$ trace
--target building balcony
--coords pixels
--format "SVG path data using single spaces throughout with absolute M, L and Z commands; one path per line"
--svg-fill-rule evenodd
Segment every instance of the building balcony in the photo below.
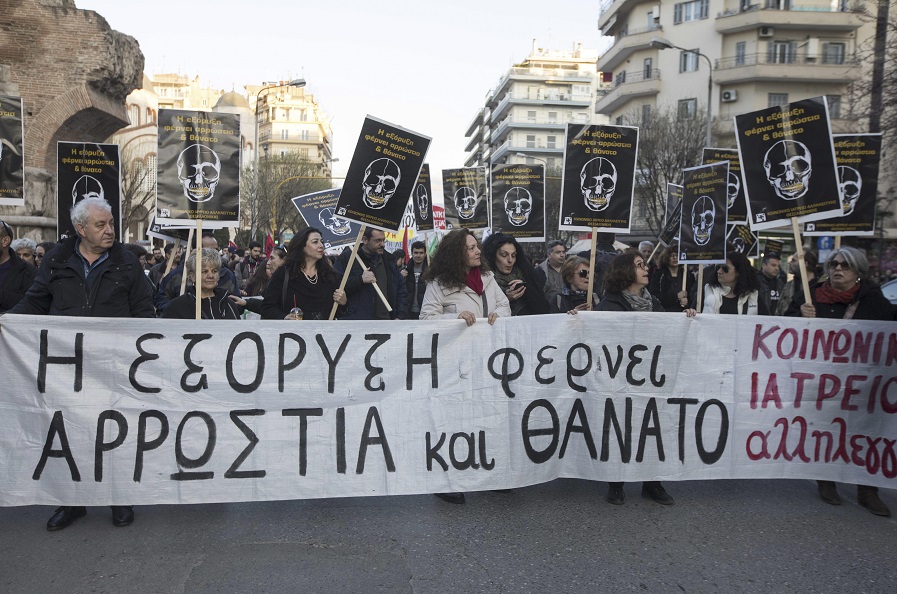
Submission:
M 657 26 L 648 27 L 626 31 L 621 31 L 612 47 L 607 50 L 597 62 L 597 69 L 602 72 L 612 72 L 635 52 L 640 50 L 649 49 L 651 39 L 659 35 L 663 27 Z
M 538 118 L 522 118 L 508 117 L 501 121 L 498 126 L 491 135 L 493 142 L 498 142 L 513 129 L 536 129 L 550 131 L 558 131 L 562 136 L 566 128 L 567 121 L 573 122 L 573 119 L 562 121 L 558 118 L 550 119 L 546 117 Z
M 619 28 L 626 23 L 626 17 L 633 7 L 645 1 L 646 0 L 602 0 L 599 7 L 599 16 L 597 25 L 603 35 L 614 35 Z
M 659 69 L 653 69 L 649 72 L 638 71 L 618 73 L 615 78 L 613 88 L 605 92 L 596 102 L 595 113 L 608 115 L 622 107 L 628 102 L 638 97 L 653 96 L 659 94 L 661 87 L 661 74 Z
M 481 138 L 479 134 L 474 134 L 470 139 L 466 145 L 464 149 L 465 152 L 469 152 L 473 150 L 480 142 Z
M 495 106 L 495 98 L 501 96 L 506 87 L 513 81 L 532 81 L 541 82 L 547 85 L 561 83 L 578 83 L 591 84 L 598 72 L 556 68 L 520 67 L 512 67 L 500 79 L 493 91 L 490 100 L 487 105 Z
M 823 32 L 851 32 L 859 28 L 863 23 L 861 14 L 851 9 L 832 9 L 830 4 L 823 6 L 793 6 L 788 10 L 779 10 L 777 1 L 771 0 L 775 8 L 767 8 L 767 3 L 750 5 L 746 10 L 734 9 L 718 14 L 715 23 L 716 32 L 727 34 L 751 30 L 761 27 L 779 27 L 790 30 L 813 30 Z
M 473 135 L 475 131 L 479 128 L 483 121 L 483 115 L 484 111 L 481 107 L 473 118 L 466 129 L 465 136 L 466 137 Z
M 562 157 L 564 152 L 564 145 L 563 140 L 558 141 L 554 146 L 548 146 L 544 140 L 540 140 L 533 142 L 522 142 L 509 139 L 494 149 L 489 159 L 490 163 L 499 163 L 505 156 L 519 152 L 525 152 L 530 155 L 547 157 L 549 156 Z
M 721 85 L 737 83 L 766 81 L 816 83 L 840 83 L 845 84 L 858 78 L 857 63 L 853 56 L 840 57 L 836 61 L 823 56 L 814 57 L 802 56 L 786 57 L 784 62 L 781 56 L 771 56 L 767 53 L 732 57 L 726 57 L 716 60 L 713 76 L 714 83 Z
M 578 107 L 588 109 L 592 103 L 592 95 L 574 95 L 567 93 L 543 92 L 546 91 L 540 88 L 536 94 L 508 93 L 503 96 L 496 107 L 492 112 L 491 119 L 493 123 L 499 121 L 508 109 L 513 105 L 552 106 L 563 107 L 567 109 Z
M 470 154 L 467 158 L 464 163 L 464 167 L 473 167 L 479 165 L 482 154 L 480 151 L 475 151 L 474 153 Z

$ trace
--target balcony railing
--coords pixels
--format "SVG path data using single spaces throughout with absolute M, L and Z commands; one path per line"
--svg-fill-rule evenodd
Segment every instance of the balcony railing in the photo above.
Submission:
M 809 57 L 805 55 L 771 55 L 767 53 L 756 53 L 733 57 L 726 57 L 715 60 L 715 70 L 723 70 L 745 66 L 767 65 L 800 66 L 814 65 L 829 66 L 848 66 L 856 64 L 857 60 L 853 54 L 847 55 L 831 55 L 821 54 L 815 57 Z
M 644 33 L 658 31 L 662 30 L 662 28 L 659 24 L 655 24 L 650 26 L 631 29 L 625 28 L 624 26 L 616 36 L 616 40 L 618 41 L 624 37 L 636 35 Z
M 863 8 L 861 2 L 857 1 L 849 2 L 843 0 L 833 7 L 831 4 L 819 5 L 802 5 L 794 6 L 791 2 L 779 4 L 778 0 L 770 0 L 760 3 L 755 3 L 738 8 L 734 8 L 721 12 L 717 13 L 717 18 L 729 17 L 747 12 L 759 11 L 796 12 L 838 12 L 842 13 L 851 12 L 863 12 Z
M 643 70 L 627 72 L 623 71 L 615 75 L 613 83 L 613 88 L 616 88 L 623 84 L 639 82 L 647 80 L 659 80 L 661 76 L 660 70 L 656 68 L 652 68 L 647 72 Z M 607 90 L 604 94 L 611 91 Z

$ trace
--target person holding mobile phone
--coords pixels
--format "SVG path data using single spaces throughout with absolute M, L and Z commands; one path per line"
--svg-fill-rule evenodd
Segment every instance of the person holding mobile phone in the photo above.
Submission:
M 537 280 L 534 268 L 514 237 L 500 233 L 496 233 L 488 237 L 483 245 L 484 256 L 488 265 L 494 272 L 497 283 L 508 298 L 513 316 L 544 314 L 549 313 L 549 304 Z

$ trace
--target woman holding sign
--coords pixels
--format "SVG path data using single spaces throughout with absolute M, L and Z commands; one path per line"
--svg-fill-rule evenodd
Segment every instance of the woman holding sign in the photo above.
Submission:
M 218 286 L 219 272 L 221 264 L 221 260 L 216 249 L 210 248 L 202 248 L 201 257 L 201 275 L 198 283 L 196 279 L 196 249 L 191 253 L 186 262 L 187 281 L 192 285 L 185 294 L 172 300 L 163 312 L 162 318 L 185 319 L 195 319 L 197 294 L 201 300 L 201 319 L 214 319 L 235 320 L 240 319 L 244 308 L 228 299 L 230 295 L 227 290 Z
M 883 295 L 880 288 L 869 280 L 869 264 L 864 254 L 853 247 L 842 247 L 831 252 L 827 259 L 825 268 L 829 277 L 811 288 L 811 303 L 806 303 L 803 291 L 796 291 L 787 315 L 809 318 L 872 320 L 890 321 L 894 319 L 894 308 Z M 857 485 L 857 502 L 875 515 L 890 517 L 890 510 L 879 498 L 877 487 Z M 823 501 L 832 505 L 841 505 L 841 500 L 834 481 L 817 481 L 819 494 Z
M 717 267 L 716 271 L 704 288 L 704 304 L 701 313 L 744 315 L 770 315 L 763 301 L 759 299 L 759 284 L 756 273 L 746 256 L 738 252 L 728 251 L 726 263 Z
M 604 297 L 598 305 L 597 311 L 620 312 L 661 312 L 665 311 L 657 298 L 651 295 L 647 288 L 649 281 L 648 268 L 643 257 L 639 252 L 632 250 L 617 256 L 611 261 L 604 279 Z M 662 505 L 674 505 L 674 500 L 665 490 L 660 481 L 644 481 L 642 489 L 642 495 Z M 606 498 L 609 503 L 620 506 L 625 503 L 624 482 L 611 482 L 609 486 Z M 685 309 L 686 316 L 691 317 L 697 314 L 694 309 Z
M 277 319 L 296 320 L 303 319 L 326 320 L 334 301 L 343 307 L 348 301 L 345 292 L 339 289 L 340 279 L 331 266 L 329 259 L 324 257 L 324 245 L 321 232 L 317 229 L 309 227 L 296 234 L 288 245 L 286 258 L 283 264 L 275 270 L 265 289 L 261 313 L 263 319 Z
M 694 278 L 690 275 L 686 277 L 686 290 L 682 290 L 682 277 L 687 274 L 684 266 L 680 265 L 678 259 L 678 244 L 674 243 L 667 247 L 660 255 L 658 259 L 659 266 L 651 277 L 649 290 L 660 302 L 666 311 L 683 311 L 689 307 L 689 295 L 693 292 Z

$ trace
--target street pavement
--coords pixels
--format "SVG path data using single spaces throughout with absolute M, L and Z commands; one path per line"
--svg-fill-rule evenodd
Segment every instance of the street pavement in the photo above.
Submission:
M 897 593 L 897 520 L 874 516 L 857 505 L 853 486 L 839 485 L 844 504 L 833 508 L 817 498 L 815 482 L 792 480 L 729 480 L 665 483 L 677 504 L 666 508 L 641 497 L 639 484 L 626 485 L 627 503 L 620 508 L 604 502 L 606 484 L 575 480 L 559 480 L 506 493 L 468 493 L 467 505 L 451 505 L 429 495 L 200 505 L 138 507 L 132 527 L 113 528 L 109 508 L 89 508 L 88 515 L 61 532 L 47 532 L 44 524 L 54 509 L 43 506 L 0 508 L 0 592 L 80 593 L 163 592 L 205 593 L 252 592 L 420 593 L 639 592 L 888 593 Z M 882 499 L 897 513 L 897 490 L 882 490 Z

